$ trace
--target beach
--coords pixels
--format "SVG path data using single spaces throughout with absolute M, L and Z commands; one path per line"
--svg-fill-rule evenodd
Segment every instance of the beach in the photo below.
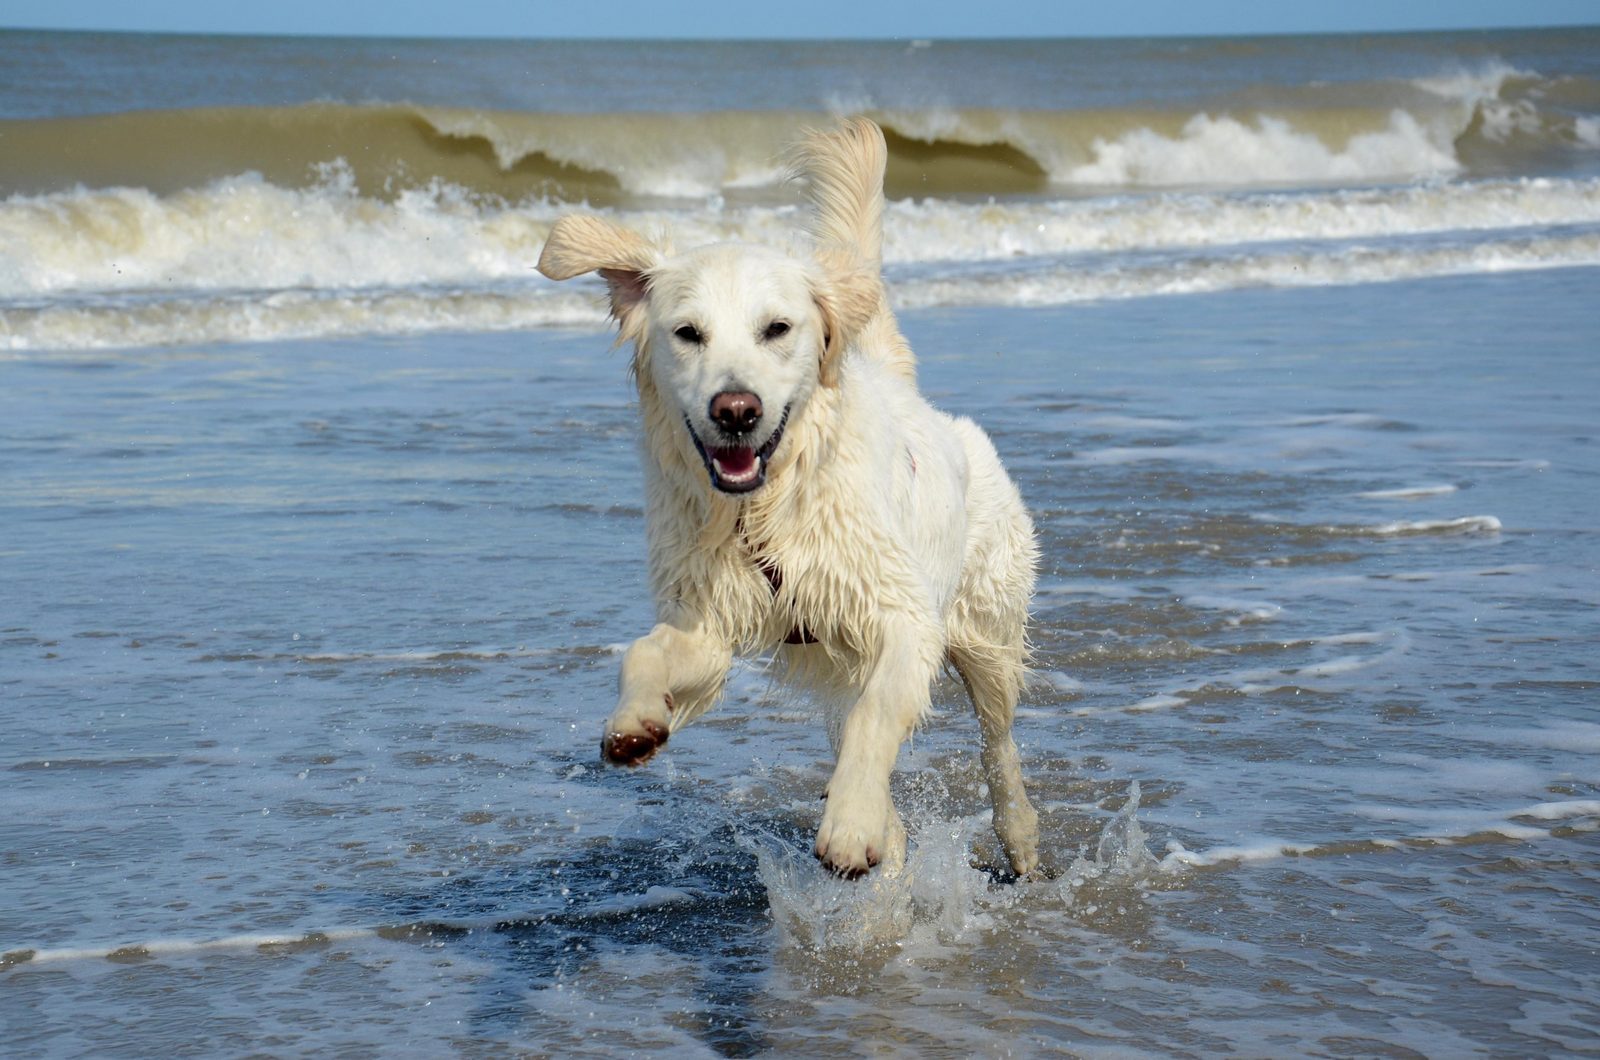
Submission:
M 677 45 L 652 59 L 636 45 L 238 40 L 0 33 L 0 53 L 92 77 L 27 78 L 0 91 L 0 131 L 46 144 L 102 144 L 106 128 L 197 144 L 204 121 L 262 121 L 301 145 L 343 123 L 390 140 L 389 163 L 308 152 L 274 175 L 223 149 L 176 173 L 76 151 L 0 163 L 0 719 L 8 735 L 0 752 L 0 1010 L 7 1047 L 25 1055 L 306 1052 L 352 1055 L 1587 1055 L 1600 1046 L 1600 722 L 1599 611 L 1600 97 L 1594 31 L 1369 38 L 963 45 L 930 73 L 946 43 L 841 46 L 810 71 L 788 46 Z M 754 129 L 771 138 L 829 111 L 874 113 L 893 130 L 886 273 L 930 401 L 987 429 L 1036 519 L 1042 558 L 1017 740 L 1042 825 L 1042 877 L 1012 883 L 997 871 L 974 723 L 956 682 L 938 686 L 933 719 L 902 749 L 894 789 L 913 844 L 904 876 L 850 884 L 824 875 L 809 854 L 831 756 L 819 713 L 742 661 L 721 704 L 639 771 L 603 767 L 597 749 L 623 647 L 651 624 L 634 395 L 596 284 L 554 287 L 531 270 L 553 219 L 581 207 L 701 240 L 785 241 L 800 218 L 765 140 L 700 171 L 688 163 Z M 582 86 L 573 69 L 691 56 L 710 74 Z M 475 146 L 447 180 L 419 168 L 450 137 Z M 1255 149 L 1289 169 L 1245 172 Z M 699 130 L 701 152 L 662 152 Z

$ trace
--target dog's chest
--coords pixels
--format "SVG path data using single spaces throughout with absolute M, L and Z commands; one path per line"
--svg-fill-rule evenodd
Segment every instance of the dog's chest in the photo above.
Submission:
M 758 569 L 770 586 L 773 596 L 775 600 L 783 588 L 783 573 L 776 561 L 769 558 L 757 558 L 755 561 Z M 806 627 L 803 623 L 796 623 L 784 639 L 785 644 L 817 644 L 817 639 Z
M 746 562 L 753 566 L 766 582 L 775 605 L 778 601 L 785 587 L 784 571 L 777 558 L 763 545 L 751 544 L 741 523 L 738 538 L 743 548 Z M 817 638 L 806 626 L 804 622 L 796 620 L 782 641 L 792 645 L 817 643 Z

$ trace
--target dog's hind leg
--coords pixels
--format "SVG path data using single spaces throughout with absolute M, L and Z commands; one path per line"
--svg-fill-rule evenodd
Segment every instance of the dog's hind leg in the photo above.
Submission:
M 618 704 L 607 723 L 602 738 L 602 756 L 614 764 L 641 765 L 666 743 L 670 734 L 709 708 L 720 693 L 731 662 L 731 649 L 726 643 L 697 626 L 687 629 L 661 622 L 647 635 L 635 641 L 624 655 L 620 676 Z
M 1023 675 L 1022 646 L 952 646 L 950 660 L 963 680 L 978 717 L 982 738 L 982 762 L 993 805 L 994 829 L 1005 850 L 1015 874 L 1025 876 L 1038 866 L 1038 815 L 1026 795 L 1017 748 L 1012 736 L 1012 725 Z

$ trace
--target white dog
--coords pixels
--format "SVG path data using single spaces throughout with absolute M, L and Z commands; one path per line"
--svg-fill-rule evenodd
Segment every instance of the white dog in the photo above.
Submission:
M 836 759 L 814 852 L 827 868 L 849 878 L 903 863 L 907 837 L 890 798 L 890 778 L 900 746 L 928 709 L 933 681 L 946 663 L 962 677 L 979 716 L 996 832 L 1019 876 L 1037 866 L 1037 816 L 1025 793 L 1011 726 L 1025 665 L 1025 627 L 1037 552 L 1031 520 L 986 435 L 971 422 L 933 410 L 917 391 L 914 359 L 885 300 L 880 274 L 885 143 L 876 124 L 855 119 L 834 132 L 813 134 L 796 150 L 815 207 L 814 250 L 800 256 L 752 245 L 711 245 L 683 253 L 594 216 L 566 216 L 554 226 L 537 267 L 555 281 L 597 270 L 607 283 L 621 342 L 631 342 L 642 418 L 650 567 L 659 623 L 627 650 L 622 663 L 619 701 L 604 730 L 601 753 L 613 763 L 640 764 L 719 698 L 733 653 L 774 653 L 789 675 L 833 702 L 830 731 Z

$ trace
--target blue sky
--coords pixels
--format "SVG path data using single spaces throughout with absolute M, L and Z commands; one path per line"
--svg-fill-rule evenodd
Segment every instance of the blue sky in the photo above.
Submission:
M 268 0 L 264 3 L 181 0 L 0 0 L 0 26 L 178 32 L 391 36 L 723 38 L 776 37 L 849 37 L 1120 36 L 1379 31 L 1549 25 L 1600 24 L 1600 2 L 1589 0 L 1328 0 L 1314 3 L 1292 0 L 935 0 L 799 0 L 793 3 L 648 0 L 386 0 Z

